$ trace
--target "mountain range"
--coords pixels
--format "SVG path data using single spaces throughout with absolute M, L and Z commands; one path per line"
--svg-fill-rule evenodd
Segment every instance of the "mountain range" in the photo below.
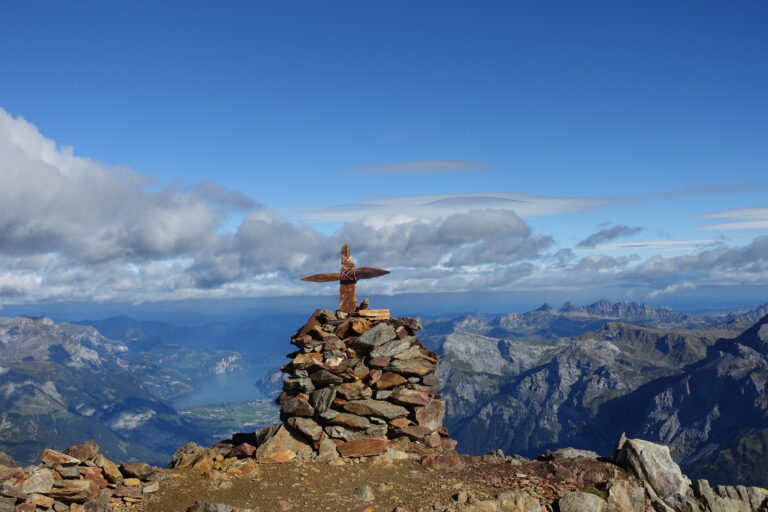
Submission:
M 566 445 L 608 454 L 621 432 L 669 445 L 686 472 L 720 483 L 741 483 L 768 486 L 765 470 L 768 399 L 763 386 L 768 382 L 766 306 L 734 311 L 694 314 L 628 302 L 599 301 L 587 306 L 542 307 L 525 313 L 459 315 L 445 318 L 422 318 L 421 341 L 441 355 L 441 393 L 447 401 L 447 423 L 462 452 L 480 454 L 496 448 L 530 457 Z M 274 319 L 258 318 L 237 326 L 216 322 L 194 327 L 120 317 L 76 323 L 55 323 L 47 318 L 0 318 L 0 449 L 25 462 L 44 446 L 65 446 L 89 437 L 96 439 L 110 456 L 119 459 L 130 457 L 161 462 L 180 444 L 205 438 L 188 415 L 181 416 L 164 400 L 188 390 L 192 377 L 239 368 L 255 358 L 281 365 L 290 335 L 303 320 L 294 314 Z M 280 387 L 280 374 L 264 376 L 262 388 Z
M 612 304 L 602 300 L 588 307 L 566 305 L 558 310 L 546 306 L 528 313 L 486 318 L 471 316 L 425 323 L 431 344 L 443 355 L 441 392 L 448 401 L 447 422 L 462 451 L 479 454 L 498 446 L 508 452 L 534 456 L 550 448 L 570 446 L 610 453 L 614 439 L 623 432 L 670 445 L 674 456 L 690 474 L 718 482 L 768 484 L 765 468 L 764 430 L 768 399 L 763 388 L 766 354 L 764 348 L 767 306 L 739 312 L 693 315 L 629 303 Z M 627 321 L 615 321 L 624 314 Z

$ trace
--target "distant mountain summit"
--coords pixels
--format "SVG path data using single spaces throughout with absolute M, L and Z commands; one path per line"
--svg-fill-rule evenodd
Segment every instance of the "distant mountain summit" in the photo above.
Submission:
M 466 315 L 458 318 L 424 322 L 431 343 L 442 355 L 442 393 L 447 399 L 447 424 L 459 442 L 459 450 L 480 454 L 494 447 L 529 456 L 564 444 L 608 454 L 616 437 L 624 431 L 631 435 L 671 445 L 674 454 L 693 475 L 724 483 L 743 482 L 768 486 L 764 462 L 768 454 L 768 396 L 763 387 L 767 381 L 768 317 L 761 318 L 754 326 L 740 322 L 767 308 L 697 315 L 629 302 L 599 301 L 585 307 L 566 302 L 561 308 L 542 307 L 527 313 L 512 313 L 489 318 Z
M 652 439 L 669 444 L 677 460 L 691 473 L 716 480 L 726 473 L 731 480 L 745 483 L 758 482 L 764 487 L 767 480 L 765 470 L 768 457 L 768 324 L 768 314 L 733 340 L 722 339 L 708 348 L 707 355 L 703 360 L 691 366 L 650 398 L 644 406 L 645 418 L 633 431 L 640 432 Z
M 578 306 L 569 301 L 556 309 L 546 303 L 534 310 L 523 313 L 514 312 L 493 316 L 483 316 L 468 314 L 453 318 L 422 321 L 426 330 L 425 341 L 437 350 L 442 345 L 445 335 L 457 332 L 463 332 L 503 339 L 552 342 L 562 338 L 578 336 L 586 332 L 599 330 L 609 321 L 624 322 L 639 326 L 663 329 L 691 329 L 706 328 L 726 324 L 752 324 L 768 312 L 768 304 L 753 308 L 727 312 L 700 314 L 678 312 L 664 306 L 656 308 L 650 305 L 627 301 L 614 303 L 604 299 L 585 306 Z
M 57 324 L 47 317 L 31 317 L 21 316 L 16 318 L 0 317 L 0 360 L 27 361 L 52 361 L 67 367 L 93 370 L 119 367 L 119 356 L 129 350 L 124 344 L 105 338 L 95 328 L 67 323 Z
M 0 317 L 0 450 L 6 451 L 19 461 L 28 462 L 46 446 L 66 446 L 77 442 L 87 435 L 97 440 L 111 456 L 123 460 L 137 458 L 160 462 L 179 445 L 190 439 L 203 439 L 203 435 L 151 392 L 148 382 L 163 380 L 164 376 L 146 370 L 130 352 L 126 344 L 106 338 L 93 327 L 67 323 L 56 323 L 47 317 Z M 165 388 L 170 387 L 170 382 L 166 380 Z

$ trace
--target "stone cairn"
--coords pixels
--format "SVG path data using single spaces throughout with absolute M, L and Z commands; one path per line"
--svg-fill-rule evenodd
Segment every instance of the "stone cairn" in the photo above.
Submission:
M 367 300 L 351 313 L 317 310 L 290 340 L 299 349 L 287 356 L 292 360 L 281 369 L 290 375 L 285 379 L 283 391 L 276 401 L 281 407 L 281 419 L 288 430 L 308 440 L 318 450 L 322 442 L 332 442 L 341 456 L 360 456 L 385 454 L 391 446 L 403 447 L 412 442 L 437 451 L 453 450 L 456 443 L 448 437 L 448 431 L 442 423 L 445 411 L 445 403 L 439 396 L 438 356 L 424 347 L 414 334 L 421 327 L 416 319 L 390 317 L 389 311 L 368 309 Z

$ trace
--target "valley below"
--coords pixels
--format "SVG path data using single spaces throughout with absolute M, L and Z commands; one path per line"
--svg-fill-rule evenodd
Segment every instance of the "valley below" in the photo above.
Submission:
M 441 395 L 447 401 L 446 423 L 461 453 L 481 455 L 497 449 L 530 458 L 565 445 L 609 455 L 620 433 L 669 445 L 673 456 L 691 476 L 725 484 L 768 485 L 766 474 L 768 427 L 768 398 L 761 382 L 767 381 L 765 307 L 693 315 L 639 304 L 601 301 L 588 306 L 543 307 L 526 313 L 422 317 L 421 341 L 440 355 Z M 289 338 L 304 318 L 293 315 L 274 320 L 261 319 L 236 326 L 220 323 L 189 327 L 117 317 L 74 324 L 56 323 L 46 318 L 0 318 L 0 449 L 22 462 L 33 461 L 43 446 L 58 448 L 95 438 L 107 455 L 121 461 L 138 460 L 164 466 L 175 449 L 190 440 L 207 446 L 236 432 L 250 432 L 279 421 L 274 399 L 283 382 L 278 368 L 285 360 Z

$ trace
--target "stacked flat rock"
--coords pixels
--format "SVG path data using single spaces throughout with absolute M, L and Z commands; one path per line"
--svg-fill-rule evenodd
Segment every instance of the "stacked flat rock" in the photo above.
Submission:
M 159 491 L 159 483 L 167 476 L 164 470 L 141 463 L 124 463 L 119 466 L 99 453 L 100 447 L 93 441 L 87 441 L 61 452 L 45 448 L 39 458 L 41 465 L 20 468 L 0 464 L 0 512 L 33 512 L 41 510 L 60 512 L 103 512 L 128 510 L 132 504 L 141 503 L 147 495 Z
M 292 361 L 281 369 L 290 375 L 284 381 L 284 390 L 276 401 L 281 407 L 281 419 L 288 429 L 308 439 L 315 448 L 325 439 L 333 441 L 342 456 L 355 453 L 358 446 L 376 446 L 379 451 L 390 441 L 400 438 L 438 450 L 452 450 L 455 446 L 443 424 L 446 403 L 439 397 L 438 357 L 418 341 L 414 333 L 421 328 L 417 320 L 392 318 L 387 310 L 359 309 L 350 314 L 317 309 L 308 321 L 290 340 L 299 350 L 287 355 Z

